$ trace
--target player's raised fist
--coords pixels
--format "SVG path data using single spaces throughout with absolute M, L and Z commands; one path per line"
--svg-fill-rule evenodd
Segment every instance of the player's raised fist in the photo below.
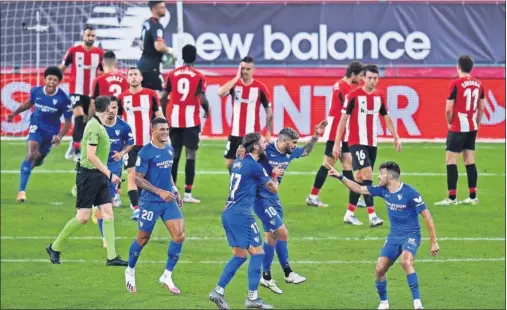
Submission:
M 315 134 L 321 135 L 323 134 L 328 123 L 327 120 L 322 120 L 315 128 Z

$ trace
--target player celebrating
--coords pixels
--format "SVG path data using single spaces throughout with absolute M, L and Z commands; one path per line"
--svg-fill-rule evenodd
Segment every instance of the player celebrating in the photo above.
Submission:
M 201 111 L 200 106 L 204 111 L 204 117 L 207 117 L 209 112 L 209 103 L 205 96 L 206 86 L 205 76 L 195 69 L 193 65 L 196 59 L 196 50 L 195 46 L 187 44 L 182 48 L 182 56 L 184 61 L 184 65 L 171 71 L 168 77 L 165 89 L 162 95 L 162 108 L 170 122 L 170 138 L 174 151 L 174 162 L 172 168 L 172 176 L 175 183 L 177 182 L 178 166 L 183 146 L 186 148 L 185 181 L 185 191 L 183 201 L 189 203 L 200 203 L 198 199 L 193 198 L 191 193 L 195 175 L 195 166 L 196 154 L 199 143 L 201 128 L 200 119 Z M 167 97 L 170 93 L 170 105 L 166 107 Z
M 253 57 L 247 56 L 242 59 L 238 69 L 237 75 L 219 88 L 219 96 L 223 97 L 230 94 L 233 101 L 233 110 L 231 134 L 229 135 L 225 153 L 226 165 L 230 173 L 231 166 L 235 158 L 238 147 L 242 144 L 242 140 L 245 135 L 252 132 L 261 132 L 259 117 L 260 107 L 262 105 L 266 112 L 266 138 L 269 142 L 273 128 L 272 119 L 272 113 L 269 93 L 265 85 L 261 82 L 253 79 L 254 65 Z
M 379 114 L 383 116 L 387 127 L 394 137 L 394 143 L 397 151 L 401 151 L 401 144 L 392 120 L 388 114 L 385 98 L 382 92 L 376 89 L 378 82 L 379 71 L 377 66 L 373 65 L 368 65 L 363 68 L 365 85 L 363 87 L 355 89 L 346 95 L 338 130 L 333 148 L 333 154 L 336 160 L 340 158 L 342 153 L 340 142 L 345 131 L 346 125 L 349 121 L 349 137 L 348 141 L 350 152 L 352 156 L 352 167 L 354 171 L 357 171 L 356 180 L 359 184 L 368 186 L 372 184 L 372 171 L 376 159 L 377 149 L 377 127 Z M 367 206 L 370 226 L 375 227 L 382 225 L 383 221 L 375 214 L 373 197 L 369 195 L 364 195 L 364 199 Z M 355 216 L 355 205 L 349 205 L 344 218 L 344 223 L 350 223 L 354 225 L 363 225 Z
M 27 142 L 28 153 L 21 165 L 20 173 L 21 177 L 17 201 L 21 203 L 26 200 L 26 188 L 31 172 L 33 168 L 42 165 L 44 159 L 49 153 L 53 145 L 58 145 L 70 128 L 72 115 L 70 99 L 64 91 L 58 87 L 62 79 L 62 73 L 58 67 L 49 67 L 44 71 L 45 85 L 32 88 L 30 92 L 30 97 L 28 101 L 21 105 L 11 114 L 7 116 L 7 121 L 11 122 L 15 116 L 35 106 L 35 108 L 30 118 L 29 131 Z M 61 124 L 60 119 L 63 114 L 65 121 L 64 125 L 60 130 Z
M 107 117 L 105 120 L 104 125 L 110 140 L 111 145 L 107 163 L 107 168 L 114 174 L 120 176 L 122 175 L 123 156 L 129 152 L 132 148 L 134 143 L 134 138 L 130 126 L 124 121 L 117 116 L 118 112 L 118 99 L 113 96 L 107 112 Z M 100 210 L 95 206 L 92 215 L 92 221 L 97 221 L 103 240 L 103 248 L 107 247 L 106 241 L 103 234 L 103 220 L 100 214 Z M 110 182 L 111 197 L 113 197 L 113 206 L 115 202 L 116 196 L 118 196 L 119 205 L 122 205 L 119 201 L 119 195 L 117 195 L 117 188 L 119 184 L 117 184 Z
M 85 124 L 85 116 L 89 114 L 91 85 L 96 76 L 98 71 L 103 69 L 101 63 L 104 52 L 102 49 L 93 46 L 95 41 L 95 29 L 91 26 L 86 26 L 83 32 L 83 43 L 69 48 L 60 66 L 61 71 L 64 72 L 71 64 L 70 97 L 72 104 L 74 118 L 73 141 L 69 147 L 65 156 L 66 160 L 74 157 L 75 160 L 79 158 L 80 147 L 80 143 L 83 136 L 83 132 Z
M 303 282 L 307 279 L 292 271 L 289 263 L 288 250 L 288 231 L 283 221 L 283 210 L 278 193 L 272 193 L 269 189 L 262 187 L 258 192 L 256 199 L 254 210 L 257 216 L 261 219 L 265 233 L 266 240 L 263 247 L 265 254 L 263 265 L 263 276 L 261 279 L 260 284 L 279 294 L 283 293 L 271 276 L 271 267 L 274 257 L 275 247 L 280 264 L 285 274 L 285 282 L 288 283 L 298 284 Z M 277 180 L 280 184 L 283 174 L 292 160 L 309 155 L 313 149 L 319 138 L 323 134 L 328 121 L 323 121 L 316 126 L 315 131 L 310 141 L 302 147 L 296 147 L 299 138 L 299 134 L 291 128 L 284 128 L 279 132 L 278 139 L 273 143 L 268 144 L 266 150 L 267 157 L 259 160 L 260 163 L 269 175 L 277 175 Z M 279 169 L 282 173 L 277 173 Z
M 164 118 L 156 92 L 150 89 L 141 87 L 141 83 L 144 78 L 138 68 L 128 68 L 127 75 L 127 80 L 129 84 L 130 88 L 119 96 L 124 119 L 132 129 L 135 141 L 134 146 L 127 154 L 124 158 L 126 168 L 128 172 L 128 193 L 131 203 L 131 207 L 133 211 L 133 215 L 132 219 L 137 219 L 139 215 L 139 202 L 138 192 L 135 180 L 135 165 L 137 158 L 137 154 L 142 147 L 150 142 L 151 138 L 151 120 L 155 117 Z
M 224 295 L 225 288 L 232 279 L 236 272 L 247 259 L 248 251 L 251 255 L 248 271 L 248 296 L 245 302 L 247 308 L 273 309 L 270 305 L 265 304 L 259 297 L 257 292 L 261 274 L 261 267 L 264 255 L 261 236 L 252 211 L 258 186 L 265 185 L 271 192 L 276 192 L 278 187 L 277 179 L 270 179 L 266 171 L 257 161 L 261 158 L 265 158 L 266 140 L 258 133 L 249 133 L 244 137 L 243 144 L 247 155 L 242 159 L 238 158 L 233 164 L 230 178 L 229 197 L 222 214 L 222 222 L 229 244 L 232 248 L 233 256 L 224 269 L 216 287 L 209 295 L 209 299 L 214 302 L 221 309 L 230 309 L 226 301 Z
M 142 82 L 143 87 L 157 91 L 157 95 L 161 95 L 160 93 L 163 89 L 163 78 L 160 72 L 162 67 L 161 63 L 165 57 L 172 57 L 172 49 L 167 46 L 164 42 L 164 29 L 159 20 L 166 15 L 165 1 L 149 1 L 148 5 L 153 16 L 145 21 L 142 26 L 141 41 L 142 55 L 138 63 L 138 67 L 144 78 Z
M 389 309 L 386 274 L 390 267 L 401 256 L 401 263 L 406 275 L 407 283 L 413 296 L 413 304 L 415 309 L 423 309 L 420 297 L 418 279 L 413 264 L 421 239 L 421 231 L 418 214 L 423 216 L 428 230 L 431 247 L 431 255 L 436 256 L 439 251 L 433 220 L 431 215 L 419 193 L 412 187 L 400 181 L 400 168 L 395 162 L 385 162 L 380 167 L 379 186 L 361 186 L 352 180 L 348 180 L 333 168 L 329 170 L 329 175 L 338 178 L 351 190 L 361 194 L 381 197 L 386 201 L 388 214 L 391 224 L 390 232 L 381 250 L 376 269 L 376 279 L 375 283 L 380 302 L 378 309 Z
M 112 51 L 108 51 L 104 53 L 103 60 L 103 67 L 105 73 L 93 80 L 91 94 L 91 99 L 92 99 L 89 111 L 89 115 L 93 116 L 95 109 L 93 100 L 99 96 L 113 96 L 117 97 L 128 89 L 129 85 L 127 81 L 127 77 L 123 73 L 118 72 L 117 67 L 117 61 L 115 53 Z
M 142 250 L 149 240 L 157 219 L 161 218 L 172 238 L 168 250 L 168 258 L 165 271 L 159 279 L 159 282 L 167 287 L 172 294 L 179 294 L 180 290 L 176 287 L 172 279 L 172 273 L 181 253 L 184 240 L 184 222 L 181 210 L 182 202 L 171 176 L 171 169 L 174 154 L 171 146 L 167 144 L 169 133 L 169 126 L 167 120 L 163 118 L 155 118 L 152 122 L 152 141 L 140 150 L 135 170 L 136 176 L 136 184 L 143 189 L 140 202 L 141 214 L 138 221 L 139 225 L 137 236 L 130 246 L 128 266 L 125 272 L 126 289 L 131 292 L 136 292 L 135 275 L 135 266 Z
M 85 139 L 82 144 L 82 157 L 78 164 L 78 170 L 76 178 L 77 190 L 77 197 L 76 202 L 77 214 L 67 223 L 54 242 L 47 247 L 46 250 L 50 257 L 50 261 L 54 264 L 60 264 L 60 249 L 63 241 L 72 235 L 75 231 L 88 222 L 93 204 L 98 206 L 104 219 L 104 237 L 107 242 L 107 266 L 126 266 L 127 262 L 122 260 L 116 253 L 115 246 L 115 240 L 114 219 L 112 207 L 112 198 L 110 192 L 110 181 L 116 184 L 120 182 L 120 177 L 116 175 L 105 166 L 108 156 L 110 148 L 110 141 L 106 130 L 103 125 L 107 116 L 107 110 L 110 103 L 110 97 L 98 97 L 95 102 L 96 108 L 96 115 L 87 124 L 85 128 L 84 135 Z
M 446 118 L 449 128 L 446 144 L 446 154 L 447 176 L 448 198 L 434 204 L 437 205 L 457 205 L 458 201 L 456 197 L 457 182 L 458 178 L 457 161 L 458 155 L 462 152 L 467 174 L 469 193 L 469 197 L 460 203 L 475 205 L 479 203 L 476 193 L 478 173 L 475 163 L 475 143 L 478 129 L 484 113 L 484 88 L 481 81 L 472 77 L 470 74 L 474 64 L 473 59 L 467 55 L 459 56 L 457 69 L 459 77 L 451 82 L 449 94 L 446 104 Z
M 346 95 L 358 85 L 362 78 L 362 73 L 363 67 L 362 63 L 358 61 L 354 61 L 349 64 L 345 76 L 334 84 L 332 93 L 331 102 L 328 119 L 329 124 L 326 128 L 324 135 L 328 139 L 324 155 L 323 163 L 317 173 L 312 190 L 306 200 L 307 205 L 317 207 L 327 207 L 328 205 L 321 202 L 318 195 L 328 175 L 328 166 L 334 166 L 336 162 L 332 152 L 343 105 Z M 341 145 L 342 154 L 340 159 L 343 170 L 343 175 L 350 179 L 353 179 L 352 168 L 352 157 L 348 145 L 348 125 L 346 131 L 341 140 Z M 352 192 L 349 193 L 349 204 L 357 206 L 359 196 Z

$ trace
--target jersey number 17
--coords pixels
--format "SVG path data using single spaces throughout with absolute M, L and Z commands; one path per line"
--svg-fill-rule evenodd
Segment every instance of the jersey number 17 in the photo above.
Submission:
M 238 190 L 241 179 L 241 175 L 236 173 L 232 173 L 231 175 L 230 182 L 230 189 L 229 187 L 230 197 L 232 199 L 234 199 L 235 192 Z

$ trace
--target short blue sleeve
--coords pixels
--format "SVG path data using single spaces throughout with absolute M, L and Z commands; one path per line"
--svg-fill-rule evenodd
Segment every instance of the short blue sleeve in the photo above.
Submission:
M 130 126 L 126 123 L 124 123 L 123 136 L 123 140 L 126 145 L 133 145 L 134 143 L 134 137 Z
M 64 102 L 62 104 L 62 112 L 64 119 L 68 119 L 72 118 L 73 114 L 71 102 L 69 97 L 67 94 L 63 93 Z
M 35 102 L 36 96 L 36 92 L 38 88 L 39 87 L 33 87 L 32 89 L 31 87 L 30 94 L 30 104 L 32 104 L 32 106 Z
M 268 174 L 264 168 L 258 162 L 251 166 L 253 166 L 253 174 L 255 179 L 258 180 L 258 184 L 262 185 L 266 183 L 270 180 L 270 178 Z
M 301 157 L 304 153 L 305 151 L 303 147 L 296 147 L 292 152 L 290 156 L 290 160 L 296 159 Z
M 417 212 L 420 213 L 423 211 L 427 209 L 427 208 L 424 201 L 423 200 L 422 196 L 418 193 L 416 192 L 415 191 L 414 196 L 411 200 L 411 203 L 413 207 L 415 207 Z
M 139 173 L 146 174 L 148 170 L 150 158 L 146 148 L 142 148 L 138 154 L 136 162 L 136 166 L 135 171 Z
M 371 196 L 376 197 L 374 196 L 381 197 L 382 197 L 384 192 L 384 188 L 379 186 L 367 186 L 367 188 Z

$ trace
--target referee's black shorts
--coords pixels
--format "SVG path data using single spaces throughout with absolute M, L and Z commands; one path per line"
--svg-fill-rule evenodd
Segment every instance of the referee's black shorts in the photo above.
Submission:
M 76 208 L 80 209 L 83 208 L 91 208 L 94 206 L 98 206 L 112 202 L 112 199 L 110 191 L 110 183 L 107 177 L 103 173 L 98 170 L 79 167 L 76 176 L 77 195 L 76 204 Z

